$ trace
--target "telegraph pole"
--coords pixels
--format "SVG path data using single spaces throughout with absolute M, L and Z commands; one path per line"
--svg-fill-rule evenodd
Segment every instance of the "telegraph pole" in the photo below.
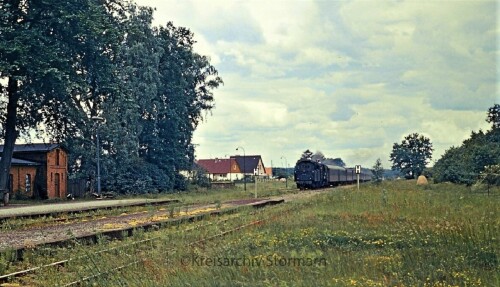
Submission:
M 245 149 L 242 147 L 240 146 L 236 148 L 236 152 L 237 151 L 240 149 L 244 150 L 243 151 L 244 156 L 243 157 L 243 175 L 244 185 L 244 189 L 246 192 L 246 165 L 245 160 L 246 162 L 246 156 Z
M 97 193 L 100 197 L 101 195 L 101 184 L 100 165 L 100 147 L 99 130 L 100 124 L 105 123 L 105 119 L 101 117 L 95 116 L 94 115 L 91 119 L 95 121 L 96 121 L 97 125 L 96 130 L 96 148 L 97 168 Z

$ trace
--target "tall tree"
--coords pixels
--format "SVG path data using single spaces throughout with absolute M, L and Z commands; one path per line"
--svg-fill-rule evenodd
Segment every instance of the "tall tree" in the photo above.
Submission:
M 88 96 L 77 92 L 83 84 L 95 85 L 97 81 L 84 83 L 79 65 L 86 61 L 81 56 L 97 57 L 108 54 L 110 50 L 107 46 L 95 45 L 95 41 L 108 33 L 112 35 L 112 29 L 108 29 L 116 11 L 120 8 L 119 0 L 103 0 L 70 1 L 56 0 L 49 1 L 7 0 L 0 3 L 0 78 L 7 82 L 7 87 L 0 87 L 1 96 L 6 105 L 2 116 L 4 148 L 0 162 L 0 190 L 5 191 L 15 142 L 20 133 L 42 126 L 49 135 L 56 139 L 60 139 L 67 135 L 75 132 L 75 120 L 80 118 L 76 112 L 74 99 L 82 100 Z M 84 45 L 88 49 L 83 53 L 76 52 Z M 8 204 L 8 194 L 4 192 L 4 204 Z M 96 66 L 94 66 L 91 73 L 96 73 Z
M 477 132 L 472 132 L 470 138 L 465 140 L 460 147 L 452 147 L 445 151 L 444 155 L 437 161 L 433 168 L 433 174 L 435 182 L 440 182 L 447 181 L 455 183 L 465 184 L 469 186 L 475 183 L 479 178 L 486 166 L 500 165 L 500 129 L 493 129 L 485 133 L 481 131 Z
M 73 137 L 67 137 L 65 142 L 71 149 L 70 158 L 73 170 L 86 169 L 95 165 L 96 128 L 100 124 L 91 118 L 100 117 L 106 118 L 106 125 L 99 126 L 105 147 L 109 146 L 108 139 L 103 136 L 108 134 L 106 127 L 113 122 L 105 111 L 110 108 L 110 103 L 121 97 L 123 82 L 119 76 L 120 68 L 117 62 L 120 45 L 123 41 L 126 31 L 123 24 L 126 18 L 125 13 L 129 7 L 123 1 L 115 0 L 100 1 L 96 0 L 90 0 L 90 7 L 76 15 L 73 24 L 74 28 L 67 37 L 73 48 L 72 60 L 75 71 L 75 75 L 70 93 L 72 104 L 71 114 L 74 119 L 74 125 L 78 132 Z
M 495 104 L 495 105 L 491 107 L 488 109 L 487 118 L 486 122 L 492 123 L 493 128 L 496 129 L 500 128 L 500 104 Z
M 486 132 L 481 131 L 477 132 L 472 132 L 470 138 L 464 140 L 461 146 L 448 149 L 440 159 L 436 163 L 433 168 L 434 181 L 439 182 L 446 181 L 463 184 L 470 186 L 480 180 L 485 178 L 485 174 L 491 174 L 494 167 L 500 165 L 500 130 L 499 126 L 500 112 L 500 105 L 497 104 L 488 109 L 486 121 L 492 124 L 492 129 Z M 488 184 L 494 182 L 491 176 L 487 176 Z
M 157 36 L 162 51 L 158 65 L 159 79 L 158 93 L 141 119 L 143 130 L 140 137 L 140 154 L 145 160 L 158 166 L 169 176 L 174 183 L 179 170 L 191 168 L 194 157 L 194 147 L 192 143 L 192 134 L 203 117 L 203 113 L 213 109 L 213 90 L 222 84 L 222 80 L 213 66 L 209 62 L 209 58 L 193 53 L 193 46 L 194 42 L 193 35 L 188 29 L 181 27 L 175 27 L 170 21 L 165 27 L 161 27 Z
M 375 184 L 379 184 L 382 180 L 383 179 L 384 169 L 381 161 L 379 157 L 372 168 L 372 180 Z
M 5 146 L 0 167 L 0 189 L 5 189 L 14 145 L 19 134 L 41 125 L 50 136 L 57 140 L 63 140 L 71 151 L 70 168 L 73 174 L 86 176 L 95 168 L 96 123 L 91 120 L 97 116 L 106 119 L 106 124 L 99 127 L 103 152 L 102 165 L 109 178 L 108 188 L 124 192 L 131 188 L 143 191 L 153 188 L 173 189 L 180 170 L 191 167 L 194 158 L 193 133 L 202 117 L 214 107 L 213 91 L 223 82 L 207 57 L 193 53 L 194 36 L 187 28 L 177 28 L 171 23 L 161 28 L 152 27 L 152 9 L 137 6 L 125 0 L 89 0 L 75 1 L 53 0 L 42 1 L 22 0 L 0 1 L 0 107 L 5 108 L 0 112 L 1 128 Z
M 160 57 L 164 51 L 157 36 L 159 30 L 152 27 L 153 13 L 152 8 L 130 6 L 129 17 L 126 23 L 126 37 L 120 48 L 120 52 L 118 56 L 119 76 L 121 83 L 118 96 L 107 102 L 105 110 L 110 122 L 106 126 L 106 152 L 107 163 L 106 167 L 107 181 L 107 188 L 120 192 L 129 192 L 142 193 L 150 191 L 160 191 L 171 189 L 170 179 L 160 167 L 139 156 L 140 145 L 140 137 L 149 131 L 144 128 L 145 119 L 150 114 L 151 108 L 158 95 L 158 88 L 160 84 L 160 74 L 159 69 Z
M 394 170 L 400 170 L 407 178 L 415 178 L 420 175 L 432 157 L 433 148 L 430 139 L 416 133 L 414 133 L 405 137 L 401 144 L 394 143 L 392 151 L 390 155 L 390 159 L 393 163 L 392 168 Z
M 85 86 L 79 94 L 86 94 L 86 97 L 74 99 L 80 112 L 88 119 L 79 126 L 81 132 L 78 136 L 67 139 L 67 143 L 71 150 L 71 157 L 73 177 L 86 177 L 94 172 L 96 164 L 95 159 L 95 142 L 96 124 L 91 122 L 90 117 L 97 115 L 104 117 L 107 122 L 103 125 L 99 126 L 103 153 L 102 159 L 103 175 L 103 186 L 114 191 L 124 192 L 132 190 L 136 192 L 146 192 L 153 184 L 150 174 L 155 169 L 139 159 L 139 136 L 142 130 L 140 119 L 147 111 L 150 103 L 156 95 L 158 83 L 158 44 L 155 38 L 155 30 L 151 26 L 153 9 L 127 5 L 127 19 L 120 18 L 121 22 L 116 24 L 118 33 L 99 40 L 108 45 L 114 51 L 109 53 L 114 56 L 107 59 L 100 59 L 101 64 L 89 59 L 86 63 L 94 63 L 114 77 L 97 77 L 97 89 L 92 86 Z M 88 82 L 92 82 L 93 73 L 85 73 Z M 100 86 L 106 87 L 104 91 Z M 89 69 L 84 66 L 85 71 Z

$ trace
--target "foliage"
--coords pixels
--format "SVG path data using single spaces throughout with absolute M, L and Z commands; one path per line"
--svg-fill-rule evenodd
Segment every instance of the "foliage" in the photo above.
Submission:
M 376 184 L 377 184 L 381 183 L 383 179 L 384 169 L 381 161 L 379 157 L 372 168 L 372 181 Z
M 500 164 L 500 129 L 493 124 L 492 129 L 485 133 L 482 131 L 476 132 L 472 132 L 470 138 L 465 140 L 460 147 L 452 147 L 446 151 L 442 157 L 437 161 L 433 168 L 434 181 L 438 182 L 442 182 L 446 181 L 463 184 L 470 186 L 477 182 L 480 178 L 481 174 L 487 166 L 494 166 Z M 496 106 L 489 109 L 491 110 L 496 108 Z
M 392 151 L 390 155 L 390 159 L 393 163 L 392 168 L 394 170 L 398 170 L 408 178 L 416 178 L 422 173 L 432 156 L 433 148 L 429 138 L 426 137 L 417 133 L 413 133 L 405 137 L 401 144 L 394 143 Z
M 493 185 L 500 186 L 500 165 L 489 165 L 491 166 L 486 166 L 480 177 L 482 182 L 484 182 L 488 184 L 489 185 Z
M 89 103 L 100 104 L 114 86 L 108 84 L 114 77 L 112 62 L 117 47 L 123 34 L 118 28 L 123 15 L 121 0 L 51 1 L 26 1 L 13 0 L 0 2 L 0 80 L 8 86 L 0 85 L 0 96 L 2 104 L 7 108 L 0 111 L 3 129 L 4 150 L 0 166 L 0 189 L 5 188 L 11 161 L 14 144 L 21 134 L 29 138 L 29 133 L 34 131 L 39 137 L 48 136 L 56 140 L 79 133 L 76 126 L 85 120 L 84 114 L 78 112 L 78 106 L 84 104 L 86 110 L 96 110 L 97 106 L 89 106 Z
M 496 129 L 500 128 L 500 104 L 495 104 L 495 105 L 491 107 L 488 109 L 487 118 L 487 122 L 492 124 L 493 128 Z
M 287 168 L 279 167 L 273 167 L 272 172 L 273 176 L 280 179 L 282 178 L 286 178 L 294 175 L 294 167 Z
M 0 78 L 9 84 L 6 88 L 0 84 L 1 105 L 6 106 L 0 114 L 6 143 L 14 144 L 19 131 L 26 133 L 41 126 L 46 128 L 42 132 L 57 140 L 62 140 L 70 152 L 70 169 L 72 177 L 87 177 L 94 172 L 96 164 L 96 133 L 100 134 L 102 169 L 105 189 L 123 192 L 141 193 L 154 190 L 161 191 L 177 188 L 186 189 L 185 180 L 179 175 L 179 171 L 189 169 L 194 158 L 193 132 L 206 113 L 214 107 L 213 90 L 223 83 L 208 58 L 193 52 L 194 36 L 188 29 L 174 26 L 171 22 L 160 28 L 152 27 L 153 12 L 151 8 L 138 7 L 125 0 L 89 0 L 74 2 L 52 0 L 41 3 L 34 1 L 10 1 L 0 4 Z M 96 116 L 104 118 L 107 122 L 98 124 L 91 119 Z M 3 165 L 10 165 L 10 156 L 3 156 Z M 0 178 L 0 184 L 6 184 L 5 175 Z
M 174 180 L 174 184 L 173 189 L 179 191 L 186 191 L 188 188 L 188 179 L 184 176 L 182 174 L 176 173 L 175 176 Z
M 167 174 L 164 173 L 153 164 L 147 162 L 140 158 L 136 158 L 135 162 L 129 161 L 127 165 L 119 165 L 108 171 L 107 174 L 105 189 L 121 193 L 134 194 L 142 194 L 150 192 L 167 191 L 174 189 L 174 180 L 170 179 Z
M 143 116 L 140 121 L 142 131 L 139 137 L 139 156 L 156 165 L 173 178 L 179 170 L 186 170 L 190 168 L 194 159 L 194 147 L 191 141 L 193 133 L 203 116 L 203 113 L 213 108 L 213 99 L 212 90 L 218 87 L 223 82 L 217 75 L 215 68 L 209 64 L 208 58 L 198 55 L 192 51 L 193 35 L 187 28 L 178 28 L 169 22 L 165 27 L 161 27 L 155 36 L 161 49 L 158 65 L 158 84 L 157 92 L 142 112 Z
M 211 186 L 211 181 L 209 177 L 207 176 L 206 171 L 204 168 L 196 164 L 195 163 L 192 170 L 193 174 L 193 184 L 195 184 L 201 187 L 210 188 Z

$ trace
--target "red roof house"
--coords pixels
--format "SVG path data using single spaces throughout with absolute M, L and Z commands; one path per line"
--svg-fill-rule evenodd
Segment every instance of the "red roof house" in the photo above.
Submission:
M 219 159 L 202 159 L 197 161 L 197 164 L 201 167 L 206 171 L 209 178 L 215 181 L 222 180 L 232 180 L 232 174 L 240 173 L 240 169 L 235 159 L 234 158 L 228 159 Z

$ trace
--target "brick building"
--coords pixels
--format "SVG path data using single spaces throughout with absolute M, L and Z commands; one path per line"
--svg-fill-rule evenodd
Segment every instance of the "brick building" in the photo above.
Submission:
M 15 145 L 11 167 L 8 187 L 11 193 L 12 198 L 16 192 L 21 192 L 26 195 L 31 197 L 52 198 L 65 198 L 67 191 L 68 159 L 67 150 L 62 147 L 58 144 L 51 144 L 38 143 L 32 144 Z M 0 152 L 3 152 L 3 146 L 0 146 Z

